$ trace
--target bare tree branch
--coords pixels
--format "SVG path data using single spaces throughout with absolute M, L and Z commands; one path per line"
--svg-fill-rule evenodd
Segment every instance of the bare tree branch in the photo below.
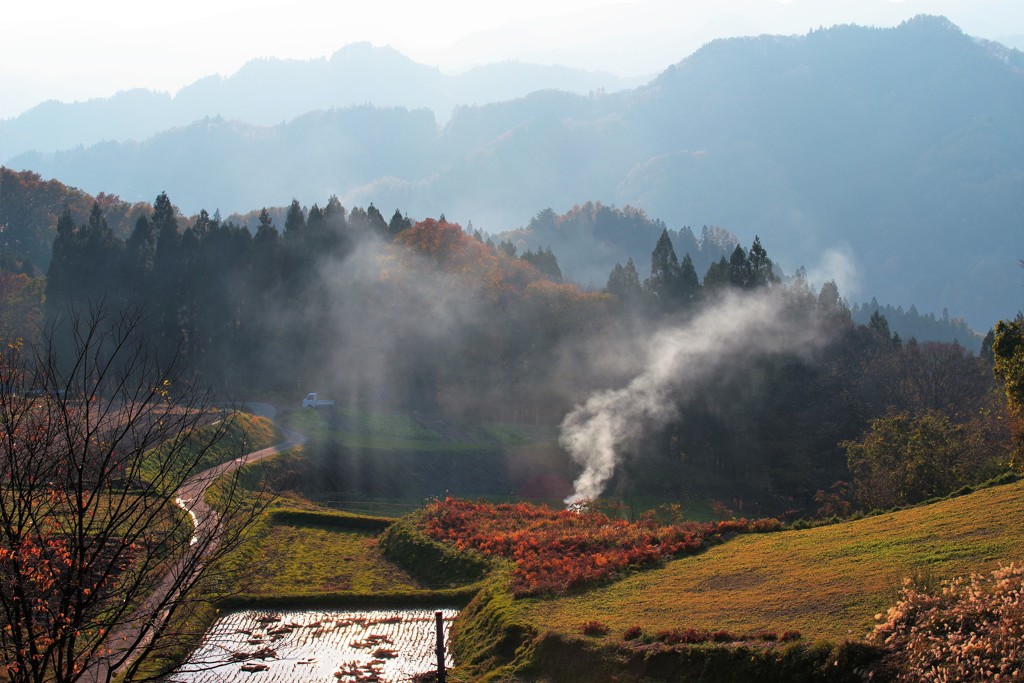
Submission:
M 0 351 L 0 664 L 10 681 L 45 681 L 110 680 L 116 672 L 124 680 L 135 680 L 143 661 L 178 636 L 170 626 L 175 615 L 201 598 L 197 588 L 218 561 L 235 548 L 262 510 L 241 494 L 236 477 L 225 485 L 227 503 L 214 512 L 202 498 L 208 484 L 225 470 L 210 467 L 243 454 L 241 448 L 226 456 L 222 451 L 231 416 L 213 409 L 210 396 L 182 374 L 176 358 L 162 364 L 140 336 L 141 312 L 111 316 L 100 306 L 48 329 L 40 346 L 25 349 L 15 342 Z M 194 530 L 191 516 L 174 504 L 177 497 L 204 522 Z

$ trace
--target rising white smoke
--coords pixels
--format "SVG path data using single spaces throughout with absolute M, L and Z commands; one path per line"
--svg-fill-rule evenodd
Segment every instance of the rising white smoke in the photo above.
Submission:
M 821 255 L 819 262 L 808 269 L 806 275 L 807 282 L 816 289 L 826 282 L 831 281 L 835 283 L 838 289 L 848 301 L 860 294 L 860 271 L 855 254 L 848 245 L 839 245 L 825 250 Z
M 575 482 L 574 492 L 565 502 L 570 505 L 599 496 L 620 461 L 622 447 L 636 439 L 642 432 L 662 426 L 677 415 L 672 395 L 682 390 L 695 389 L 724 369 L 725 365 L 738 363 L 747 358 L 768 353 L 804 353 L 819 345 L 822 335 L 807 320 L 797 324 L 783 315 L 784 298 L 777 289 L 753 294 L 730 294 L 684 324 L 659 331 L 649 341 L 643 371 L 625 387 L 595 393 L 566 416 L 561 425 L 560 443 L 584 470 Z

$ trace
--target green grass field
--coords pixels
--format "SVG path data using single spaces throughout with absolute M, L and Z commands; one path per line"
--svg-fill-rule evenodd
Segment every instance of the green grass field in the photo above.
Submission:
M 307 468 L 318 473 L 312 477 L 303 475 L 289 482 L 285 488 L 334 507 L 381 514 L 405 514 L 422 505 L 425 500 L 449 495 L 468 498 L 552 500 L 557 504 L 571 491 L 572 463 L 556 445 L 554 427 L 500 424 L 496 423 L 471 424 L 422 415 L 414 416 L 340 409 L 296 410 L 281 416 L 285 424 L 311 437 L 302 454 L 305 464 L 291 469 Z M 403 504 L 381 512 L 357 504 L 361 502 Z
M 340 408 L 333 411 L 321 410 L 292 411 L 282 418 L 286 424 L 305 433 L 315 439 L 325 439 L 352 448 L 441 453 L 448 452 L 470 452 L 522 445 L 538 441 L 554 441 L 556 435 L 551 427 L 544 428 L 496 423 L 474 424 L 452 424 L 437 420 L 425 419 L 418 421 L 408 416 L 394 413 L 373 413 Z
M 860 640 L 874 627 L 874 615 L 893 605 L 904 577 L 924 576 L 934 581 L 1024 559 L 1024 482 L 1017 482 L 926 506 L 814 529 L 737 537 L 698 555 L 674 560 L 663 567 L 637 573 L 612 584 L 567 597 L 523 601 L 521 616 L 539 629 L 578 634 L 582 623 L 595 620 L 608 625 L 610 638 L 619 638 L 626 629 L 637 625 L 650 634 L 673 628 L 721 629 L 736 633 L 799 631 L 805 639 Z
M 310 524 L 274 523 L 260 541 L 259 550 L 250 562 L 250 568 L 240 586 L 243 591 L 255 596 L 266 595 L 343 592 L 366 593 L 417 590 L 422 587 L 409 575 L 385 559 L 377 545 L 378 532 L 337 526 Z

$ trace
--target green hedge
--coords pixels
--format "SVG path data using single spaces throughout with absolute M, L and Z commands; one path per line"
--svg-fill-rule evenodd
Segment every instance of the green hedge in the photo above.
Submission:
M 519 616 L 519 603 L 510 591 L 511 567 L 506 565 L 494 571 L 471 602 L 461 611 L 452 627 L 451 648 L 453 656 L 458 665 L 457 671 L 462 677 L 478 681 L 520 679 L 517 674 L 530 668 L 535 661 L 535 649 L 539 634 L 534 626 Z M 596 677 L 588 680 L 612 680 L 606 678 Z
M 386 557 L 412 575 L 423 584 L 436 588 L 452 588 L 474 583 L 483 579 L 496 564 L 476 552 L 460 552 L 451 547 L 430 539 L 416 527 L 414 517 L 406 517 L 391 525 L 380 538 L 379 543 Z
M 271 513 L 271 522 L 275 524 L 286 524 L 296 526 L 309 526 L 333 528 L 343 528 L 376 531 L 383 531 L 395 523 L 395 519 L 341 512 L 278 508 Z
M 532 662 L 517 671 L 552 682 L 581 683 L 597 680 L 617 680 L 623 682 L 660 680 L 693 683 L 732 683 L 736 681 L 756 681 L 760 683 L 862 683 L 865 675 L 879 658 L 879 650 L 865 644 L 793 643 L 784 645 L 734 644 L 666 645 L 662 644 L 634 645 L 595 640 L 580 636 L 545 633 L 532 648 Z
M 282 594 L 272 596 L 241 594 L 224 597 L 217 601 L 218 609 L 371 609 L 418 607 L 463 607 L 471 601 L 479 589 L 478 584 L 456 589 L 362 593 L 343 591 L 324 593 Z

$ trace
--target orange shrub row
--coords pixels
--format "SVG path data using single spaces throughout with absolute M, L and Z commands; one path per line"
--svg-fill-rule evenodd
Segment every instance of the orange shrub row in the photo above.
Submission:
M 614 520 L 598 512 L 560 510 L 524 503 L 496 504 L 448 498 L 427 504 L 420 518 L 421 529 L 431 538 L 453 545 L 462 551 L 472 549 L 488 555 L 509 559 L 515 563 L 512 589 L 518 595 L 564 592 L 578 585 L 608 578 L 628 567 L 635 567 L 670 556 L 695 552 L 724 532 L 752 530 L 745 520 L 714 523 L 689 523 L 661 525 L 649 518 L 634 522 Z

